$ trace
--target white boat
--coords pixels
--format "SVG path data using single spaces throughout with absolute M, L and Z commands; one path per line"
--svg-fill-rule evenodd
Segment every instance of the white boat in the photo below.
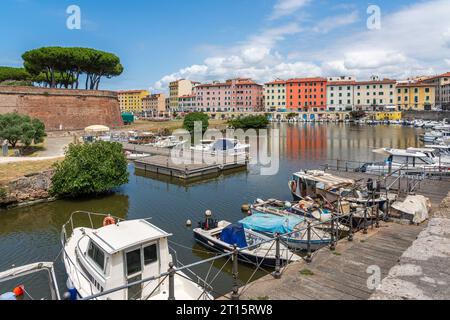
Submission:
M 406 150 L 411 151 L 421 152 L 438 164 L 450 165 L 450 154 L 445 154 L 439 151 L 438 149 L 429 147 L 424 147 L 426 148 L 409 148 Z
M 54 263 L 52 262 L 39 262 L 17 267 L 11 269 L 0 272 L 0 284 L 11 281 L 17 279 L 24 282 L 24 277 L 28 277 L 35 276 L 36 273 L 45 272 L 48 276 L 48 282 L 52 300 L 61 300 L 59 289 L 55 272 Z M 15 288 L 12 292 L 0 293 L 0 301 L 11 300 L 17 300 L 25 294 L 29 297 L 33 299 L 29 292 L 26 291 L 24 284 Z
M 97 297 L 98 300 L 169 300 L 169 280 L 161 275 L 167 272 L 172 261 L 172 257 L 169 252 L 168 239 L 171 235 L 153 225 L 146 220 L 135 220 L 125 221 L 105 215 L 82 212 L 73 213 L 71 218 L 62 228 L 63 259 L 68 278 L 68 288 L 76 290 L 78 299 L 88 298 L 106 291 L 109 293 Z M 184 300 L 213 299 L 206 290 L 188 278 L 184 273 L 177 271 L 174 277 L 174 295 L 177 300 Z M 88 215 L 91 227 L 73 227 L 73 216 L 78 213 Z M 92 218 L 104 217 L 103 226 L 97 229 L 92 227 Z M 68 238 L 66 231 L 70 226 L 72 232 Z M 141 282 L 148 279 L 153 279 L 149 281 Z
M 210 140 L 204 139 L 205 140 L 200 140 L 200 144 L 194 146 L 189 149 L 196 151 L 205 152 L 209 151 L 211 147 L 214 142 L 214 140 Z
M 414 127 L 419 128 L 423 128 L 425 124 L 425 122 L 421 120 L 414 120 Z
M 435 150 L 441 155 L 443 155 L 450 156 L 450 145 L 443 144 L 441 145 L 426 145 L 425 148 L 427 148 Z
M 152 144 L 150 144 L 154 147 L 161 148 L 166 148 L 171 149 L 179 147 L 185 144 L 188 141 L 181 141 L 176 138 L 178 137 L 172 136 L 167 136 L 169 137 L 164 137 L 158 138 L 156 142 Z
M 274 214 L 263 212 L 258 212 L 256 209 L 253 214 L 241 220 L 240 222 L 245 228 L 273 237 L 277 233 L 282 235 L 282 239 L 288 248 L 296 250 L 307 250 L 308 246 L 312 251 L 315 251 L 330 244 L 332 239 L 330 233 L 312 226 L 311 227 L 310 239 L 308 241 L 308 223 L 306 219 L 297 215 L 283 214 L 285 215 Z
M 124 153 L 127 159 L 128 160 L 137 160 L 143 158 L 151 156 L 149 155 L 151 154 L 143 153 L 135 153 L 128 151 Z
M 365 207 L 378 205 L 379 210 L 383 210 L 386 204 L 387 200 L 392 201 L 396 200 L 396 195 L 388 192 L 387 197 L 384 193 L 376 192 L 373 196 L 367 186 L 360 186 L 354 180 L 344 178 L 318 170 L 311 170 L 309 171 L 301 171 L 293 174 L 293 178 L 288 184 L 295 202 L 296 201 L 304 202 L 301 200 L 316 199 L 321 199 L 321 202 L 334 206 L 334 211 L 340 214 L 345 215 L 361 207 Z M 363 218 L 360 211 L 354 214 L 354 218 Z M 368 181 L 368 185 L 374 185 Z M 305 211 L 301 209 L 297 211 Z
M 444 132 L 440 131 L 433 130 L 435 131 L 430 131 L 425 133 L 422 138 L 422 140 L 426 143 L 431 143 L 444 136 Z
M 250 145 L 240 143 L 240 141 L 236 139 L 222 138 L 214 141 L 210 140 L 202 140 L 200 145 L 195 146 L 190 148 L 191 150 L 214 154 L 217 155 L 231 155 L 229 156 L 238 155 L 245 155 L 250 147 Z
M 372 152 L 383 155 L 388 157 L 385 161 L 376 163 L 367 163 L 361 168 L 361 172 L 380 175 L 391 174 L 401 169 L 406 174 L 420 175 L 424 174 L 429 175 L 445 175 L 450 173 L 450 167 L 444 164 L 437 163 L 425 154 L 421 152 L 398 149 L 383 148 L 381 149 L 377 149 Z
M 194 229 L 194 239 L 200 244 L 208 249 L 223 253 L 228 253 L 233 252 L 235 245 L 238 252 L 238 260 L 244 263 L 260 265 L 270 267 L 276 267 L 276 249 L 275 240 L 262 234 L 246 228 L 241 224 L 233 224 L 227 221 L 216 221 L 212 219 L 211 215 L 208 211 L 205 222 L 200 224 L 199 228 Z M 293 253 L 282 243 L 280 243 L 280 259 L 282 264 L 285 265 L 292 262 L 301 260 L 301 257 Z

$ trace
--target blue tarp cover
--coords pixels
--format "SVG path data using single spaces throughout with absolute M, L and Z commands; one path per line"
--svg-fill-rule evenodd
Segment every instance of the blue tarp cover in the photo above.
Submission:
M 245 232 L 244 227 L 242 224 L 232 224 L 225 228 L 221 233 L 220 240 L 228 244 L 233 245 L 237 245 L 237 247 L 241 248 L 245 248 L 248 246 L 246 240 Z
M 269 214 L 257 213 L 240 221 L 244 226 L 245 228 L 260 232 L 271 233 L 278 233 L 282 235 L 293 232 L 295 227 L 303 221 L 303 218 L 294 216 L 278 216 Z
M 221 139 L 219 140 L 218 140 L 214 143 L 213 148 L 214 151 L 226 151 L 231 150 L 234 148 L 234 144 L 233 141 L 225 139 Z

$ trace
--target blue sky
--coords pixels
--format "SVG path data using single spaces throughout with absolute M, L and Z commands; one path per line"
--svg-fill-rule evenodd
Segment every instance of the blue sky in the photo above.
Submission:
M 155 91 L 164 90 L 168 82 L 179 77 L 201 81 L 222 80 L 234 77 L 252 77 L 261 82 L 279 78 L 349 74 L 364 79 L 375 73 L 383 77 L 402 78 L 420 74 L 434 74 L 450 70 L 450 0 L 413 1 L 399 0 L 394 1 L 378 0 L 373 2 L 357 0 L 340 1 L 326 0 L 137 0 L 120 1 L 93 0 L 2 0 L 0 4 L 0 28 L 2 36 L 0 46 L 0 65 L 21 66 L 21 53 L 29 49 L 50 45 L 93 47 L 115 53 L 120 56 L 125 69 L 123 76 L 103 82 L 102 88 L 111 89 L 151 88 Z M 78 5 L 81 10 L 81 30 L 67 30 L 66 25 L 68 5 Z M 373 30 L 367 29 L 367 7 L 375 3 L 381 10 L 381 29 Z

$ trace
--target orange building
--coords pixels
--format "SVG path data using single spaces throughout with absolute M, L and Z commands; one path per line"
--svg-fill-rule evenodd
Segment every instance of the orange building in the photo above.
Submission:
M 292 112 L 323 111 L 326 109 L 326 91 L 327 79 L 323 78 L 298 78 L 296 79 L 290 79 L 286 81 L 286 92 L 287 110 Z

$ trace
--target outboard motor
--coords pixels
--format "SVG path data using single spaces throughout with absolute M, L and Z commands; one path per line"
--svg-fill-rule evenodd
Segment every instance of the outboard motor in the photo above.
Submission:
M 374 187 L 374 182 L 370 177 L 367 182 L 367 188 L 369 192 L 373 192 L 375 188 Z
M 213 229 L 217 228 L 218 224 L 218 221 L 214 219 L 213 218 L 212 212 L 209 210 L 208 209 L 205 213 L 205 218 L 204 222 L 200 222 L 199 225 L 200 228 L 207 231 Z

